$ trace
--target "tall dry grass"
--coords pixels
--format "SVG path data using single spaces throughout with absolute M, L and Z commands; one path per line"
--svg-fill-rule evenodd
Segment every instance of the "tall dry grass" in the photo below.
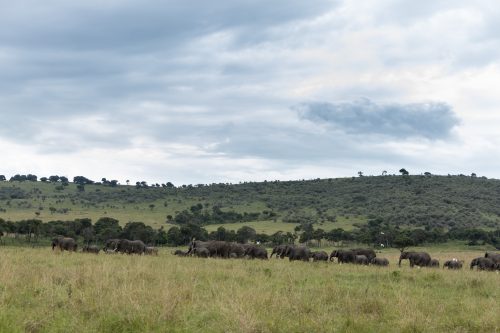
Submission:
M 366 267 L 325 263 L 307 263 L 273 259 L 268 261 L 180 258 L 173 256 L 167 251 L 162 251 L 159 257 L 70 253 L 54 253 L 49 249 L 10 248 L 2 247 L 0 251 L 0 332 L 482 332 L 500 332 L 500 274 L 471 271 L 467 268 L 461 271 L 451 271 L 440 269 L 409 269 L 406 264 L 400 269 L 395 264 L 396 252 L 385 252 L 393 264 L 388 268 Z M 481 253 L 449 252 L 441 253 L 443 259 L 460 255 L 467 260 Z

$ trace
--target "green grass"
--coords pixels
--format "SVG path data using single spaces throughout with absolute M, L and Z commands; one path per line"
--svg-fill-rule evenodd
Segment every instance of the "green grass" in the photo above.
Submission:
M 157 257 L 146 257 L 119 255 L 88 255 L 77 253 L 53 253 L 47 248 L 36 249 L 0 247 L 0 332 L 280 332 L 498 332 L 500 328 L 500 274 L 465 270 L 419 269 L 399 268 L 392 264 L 389 268 L 364 267 L 326 263 L 307 263 L 273 259 L 268 261 L 177 258 L 166 249 Z M 483 254 L 479 252 L 458 253 L 443 250 L 441 259 L 459 255 L 467 259 Z M 398 254 L 394 251 L 383 251 L 393 263 Z

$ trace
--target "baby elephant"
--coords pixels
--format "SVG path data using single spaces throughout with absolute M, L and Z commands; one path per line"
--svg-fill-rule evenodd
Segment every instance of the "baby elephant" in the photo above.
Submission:
M 312 252 L 311 254 L 311 258 L 313 259 L 313 262 L 320 261 L 328 261 L 328 254 L 324 251 L 320 251 L 316 252 Z
M 354 263 L 356 264 L 363 265 L 368 265 L 369 263 L 368 258 L 364 255 L 357 255 L 356 254 Z
M 389 264 L 389 260 L 385 258 L 382 258 L 376 257 L 371 260 L 370 264 L 378 266 L 388 266 Z
M 98 247 L 94 245 L 86 245 L 82 248 L 82 252 L 89 253 L 99 254 L 99 253 L 101 249 Z
M 437 268 L 441 267 L 440 266 L 439 260 L 435 259 L 431 259 L 430 264 L 429 262 L 429 267 Z
M 446 261 L 445 262 L 443 265 L 443 270 L 446 266 L 446 268 L 451 269 L 456 269 L 454 270 L 462 269 L 463 265 L 463 261 L 460 261 L 454 258 L 454 259 Z

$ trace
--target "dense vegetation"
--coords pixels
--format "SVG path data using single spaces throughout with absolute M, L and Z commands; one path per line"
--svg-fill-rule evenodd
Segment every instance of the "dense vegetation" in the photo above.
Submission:
M 500 181 L 476 176 L 435 176 L 430 174 L 411 176 L 405 173 L 401 176 L 359 177 L 302 181 L 280 181 L 236 184 L 184 185 L 176 187 L 171 183 L 148 185 L 145 181 L 127 186 L 119 185 L 117 181 L 104 178 L 98 183 L 79 175 L 71 182 L 65 177 L 54 176 L 38 178 L 34 175 L 15 175 L 8 181 L 0 176 L 0 215 L 3 220 L 0 231 L 25 234 L 33 232 L 48 236 L 54 233 L 80 235 L 81 230 L 72 224 L 87 220 L 85 228 L 93 228 L 103 216 L 118 220 L 107 234 L 123 234 L 125 225 L 133 225 L 134 235 L 143 234 L 147 241 L 180 244 L 193 236 L 229 240 L 256 239 L 266 242 L 289 242 L 296 239 L 303 241 L 355 241 L 370 244 L 400 245 L 404 243 L 442 242 L 452 239 L 466 240 L 472 244 L 489 243 L 498 246 L 500 237 L 500 206 L 498 200 L 500 193 Z M 237 233 L 241 227 L 226 229 L 224 223 L 291 223 L 294 229 L 265 235 L 246 230 Z M 88 239 L 101 239 L 97 230 L 87 229 Z M 219 225 L 210 235 L 202 226 Z M 39 222 L 52 222 L 39 227 Z

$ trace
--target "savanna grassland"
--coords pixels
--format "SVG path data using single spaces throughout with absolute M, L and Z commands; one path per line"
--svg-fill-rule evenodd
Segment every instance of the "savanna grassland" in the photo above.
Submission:
M 225 212 L 234 212 L 251 216 L 245 221 L 261 221 L 284 222 L 297 224 L 307 222 L 331 222 L 348 231 L 355 224 L 362 224 L 374 217 L 381 218 L 389 224 L 402 226 L 443 228 L 462 227 L 478 227 L 487 230 L 496 229 L 500 223 L 500 210 L 497 199 L 500 192 L 500 180 L 459 175 L 455 176 L 399 176 L 389 175 L 345 178 L 287 181 L 255 182 L 235 184 L 186 185 L 169 188 L 160 186 L 107 186 L 103 184 L 91 184 L 83 186 L 81 191 L 75 183 L 19 181 L 0 182 L 0 217 L 6 220 L 16 221 L 35 218 L 45 222 L 57 220 L 73 220 L 79 218 L 89 218 L 95 221 L 104 215 L 118 219 L 122 225 L 132 221 L 140 221 L 157 228 L 165 224 L 169 215 L 173 218 L 194 205 L 201 204 L 204 212 L 211 212 L 214 206 Z M 243 218 L 236 218 L 231 221 L 225 217 L 224 221 L 208 220 L 205 224 L 242 222 Z
M 396 266 L 397 250 L 385 250 L 377 256 L 388 257 L 392 264 L 387 268 L 383 268 L 325 263 L 307 263 L 276 259 L 265 261 L 258 260 L 185 258 L 173 256 L 169 250 L 162 250 L 159 256 L 99 255 L 51 252 L 50 248 L 5 247 L 0 247 L 0 332 L 267 332 L 500 332 L 500 275 L 496 273 L 471 271 L 467 267 L 471 258 L 483 255 L 481 251 L 457 251 L 446 249 L 428 251 L 442 262 L 453 257 L 464 259 L 467 263 L 462 271 L 451 271 L 440 269 L 409 269 L 407 262 L 400 268 Z

